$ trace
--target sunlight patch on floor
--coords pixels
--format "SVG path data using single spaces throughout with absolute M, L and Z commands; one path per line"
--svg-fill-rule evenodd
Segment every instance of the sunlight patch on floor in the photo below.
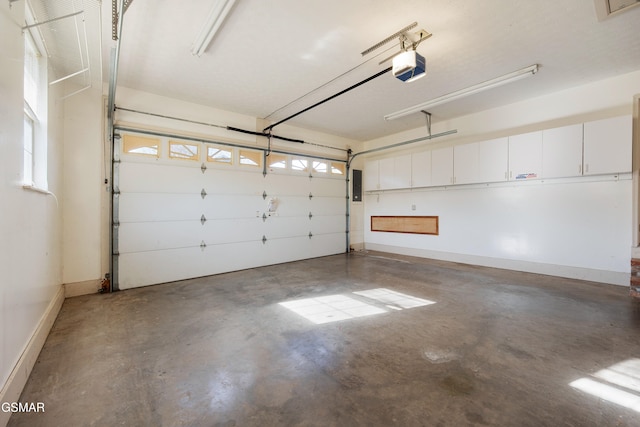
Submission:
M 316 324 L 322 324 L 378 314 L 386 313 L 392 310 L 396 311 L 434 304 L 435 302 L 418 298 L 383 288 L 353 292 L 358 298 L 340 294 L 282 302 L 278 304 L 307 319 Z
M 572 387 L 594 396 L 624 407 L 640 412 L 640 359 L 634 358 L 621 362 L 599 371 L 591 376 L 595 379 L 587 378 L 581 378 L 568 384 Z

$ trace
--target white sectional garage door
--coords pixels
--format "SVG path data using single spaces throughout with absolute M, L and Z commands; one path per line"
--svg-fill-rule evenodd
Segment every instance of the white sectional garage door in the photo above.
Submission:
M 143 137 L 124 133 L 121 140 L 122 152 L 117 168 L 116 222 L 114 245 L 114 266 L 117 270 L 116 283 L 119 290 L 345 252 L 346 202 L 345 167 L 341 162 L 273 152 L 266 160 L 267 175 L 263 174 L 265 157 L 263 151 L 158 137 Z

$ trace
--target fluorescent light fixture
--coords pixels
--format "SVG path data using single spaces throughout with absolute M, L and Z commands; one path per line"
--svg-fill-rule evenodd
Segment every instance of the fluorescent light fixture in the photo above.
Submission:
M 493 88 L 533 75 L 537 73 L 539 65 L 535 64 L 514 72 L 459 90 L 428 101 L 384 116 L 384 120 L 393 120 L 415 113 L 455 100 Z
M 192 49 L 192 54 L 196 56 L 201 56 L 206 50 L 217 32 L 221 26 L 236 0 L 218 0 L 213 6 L 205 23 L 195 40 Z

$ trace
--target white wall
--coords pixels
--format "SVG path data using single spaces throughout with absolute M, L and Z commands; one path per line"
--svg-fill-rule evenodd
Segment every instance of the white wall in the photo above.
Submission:
M 632 182 L 628 177 L 617 181 L 608 179 L 601 182 L 561 181 L 528 182 L 454 188 L 389 192 L 365 195 L 364 242 L 366 248 L 470 263 L 628 285 L 630 250 L 632 242 Z M 457 134 L 427 143 L 412 144 L 403 150 L 389 150 L 367 158 L 372 159 L 516 134 L 631 113 L 633 96 L 640 92 L 640 71 L 471 115 L 433 123 L 433 133 L 457 128 Z M 440 236 L 418 236 L 371 232 L 368 218 L 372 215 L 440 215 Z M 365 143 L 365 149 L 375 148 L 426 135 L 425 129 L 416 129 Z M 415 203 L 416 211 L 410 209 Z
M 23 142 L 23 38 L 21 28 L 24 18 L 24 8 L 22 2 L 9 7 L 8 2 L 0 2 L 0 103 L 0 117 L 2 121 L 0 128 L 0 174 L 0 234 L 2 241 L 0 252 L 0 388 L 4 390 L 0 397 L 5 396 L 7 381 L 50 305 L 61 289 L 62 277 L 62 177 L 63 169 L 62 146 L 62 109 L 56 93 L 49 94 L 48 141 L 48 188 L 55 196 L 22 188 Z M 0 413 L 0 426 L 5 421 Z
M 104 262 L 103 253 L 108 252 L 108 235 L 105 237 L 102 231 L 105 223 L 109 221 L 102 207 L 104 199 L 108 196 L 104 182 L 106 164 L 104 160 L 105 147 L 103 143 L 102 98 L 101 88 L 92 88 L 69 98 L 65 101 L 64 120 L 64 136 L 65 140 L 64 155 L 65 170 L 64 181 L 64 268 L 63 281 L 68 286 L 74 286 L 78 284 L 86 284 L 90 289 L 98 290 L 100 279 L 108 272 L 109 264 Z

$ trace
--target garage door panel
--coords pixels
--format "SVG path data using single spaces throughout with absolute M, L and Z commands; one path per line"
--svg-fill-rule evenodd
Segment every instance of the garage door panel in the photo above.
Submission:
M 268 218 L 265 222 L 264 235 L 268 238 L 278 238 L 298 236 L 307 236 L 310 230 L 310 222 L 308 217 L 301 216 L 297 217 L 287 216 L 276 216 Z
M 302 237 L 270 239 L 265 243 L 264 248 L 265 257 L 264 258 L 265 264 L 275 264 L 310 258 L 311 256 L 309 237 L 300 236 Z
M 333 234 L 319 235 L 314 235 L 311 240 L 311 250 L 310 257 L 315 257 L 331 255 L 345 252 L 346 238 L 345 233 L 331 233 Z
M 122 162 L 120 165 L 120 185 L 119 187 L 121 192 L 145 193 L 180 193 L 185 191 L 198 193 L 203 184 L 203 176 L 199 168 L 189 167 L 178 167 L 164 164 L 144 163 L 128 163 Z
M 202 200 L 199 194 L 164 194 L 142 193 L 122 193 L 119 198 L 119 212 L 120 222 L 164 221 L 200 220 L 202 213 Z
M 267 175 L 266 186 L 266 190 L 269 197 L 281 197 L 293 195 L 302 195 L 306 194 L 308 195 L 311 189 L 310 180 L 308 176 L 271 174 Z
M 337 215 L 315 216 L 312 218 L 310 226 L 312 233 L 317 234 L 331 233 L 333 232 L 340 231 L 344 232 L 346 229 L 346 217 L 343 213 L 342 215 Z
M 121 223 L 119 231 L 119 252 L 121 253 L 150 251 L 198 246 L 201 241 L 199 237 L 203 227 L 199 221 L 183 221 L 181 222 L 153 222 Z
M 346 210 L 346 201 L 344 197 L 340 198 L 336 197 L 326 197 L 316 198 L 314 197 L 311 201 L 310 206 L 311 212 L 315 215 L 322 215 L 345 214 Z
M 138 252 L 122 254 L 118 258 L 120 276 L 119 285 L 120 289 L 125 289 L 186 279 L 193 277 L 199 277 L 199 265 L 203 256 L 200 248 L 185 248 L 181 249 L 147 252 Z
M 245 269 L 254 267 L 257 265 L 264 265 L 264 253 L 262 241 L 238 242 L 237 243 L 213 245 L 208 245 L 202 253 L 206 254 L 200 269 L 201 272 L 200 276 L 204 276 Z
M 277 209 L 277 213 L 281 215 L 286 216 L 308 215 L 310 207 L 310 202 L 308 196 L 287 196 L 276 199 L 278 200 Z
M 241 195 L 207 195 L 203 201 L 203 213 L 207 219 L 251 218 L 255 218 L 257 214 L 261 216 L 263 211 L 267 210 L 268 201 L 263 200 L 262 197 Z
M 208 244 L 214 244 L 251 241 L 259 241 L 264 234 L 264 226 L 261 219 L 256 218 L 240 220 L 229 219 L 221 220 L 210 220 L 206 222 L 202 228 L 202 239 Z
M 264 190 L 265 180 L 261 173 L 256 173 L 240 172 L 236 170 L 223 168 L 215 169 L 209 168 L 203 175 L 203 185 L 207 193 L 232 194 L 261 195 Z
M 344 180 L 333 179 L 329 178 L 313 178 L 311 181 L 311 191 L 314 196 L 334 196 L 338 194 L 344 195 L 346 190 L 346 184 Z

